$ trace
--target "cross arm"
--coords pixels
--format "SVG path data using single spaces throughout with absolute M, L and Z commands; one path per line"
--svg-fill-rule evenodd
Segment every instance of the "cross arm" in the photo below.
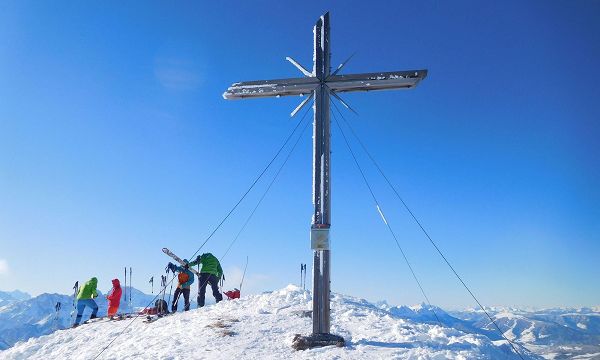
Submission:
M 318 79 L 306 77 L 308 78 L 294 78 L 240 82 L 232 84 L 223 94 L 223 98 L 230 100 L 234 99 L 255 98 L 265 97 L 286 96 L 310 94 L 319 83 Z
M 327 86 L 335 92 L 342 92 L 365 91 L 411 88 L 415 86 L 427 76 L 427 70 L 412 70 L 408 71 L 402 71 L 355 74 L 341 75 L 330 76 L 326 81 Z

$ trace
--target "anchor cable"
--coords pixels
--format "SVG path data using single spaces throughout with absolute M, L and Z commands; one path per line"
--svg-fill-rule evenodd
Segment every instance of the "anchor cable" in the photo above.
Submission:
M 438 253 L 461 283 L 502 336 L 509 344 L 515 353 L 522 359 L 524 359 L 511 340 L 508 339 L 500 328 L 497 323 L 486 310 L 471 290 L 466 284 L 445 256 L 418 219 L 414 214 L 400 195 L 395 187 L 372 156 L 347 120 L 343 115 L 338 106 L 333 102 L 331 102 L 360 145 L 379 172 L 393 191 L 398 199 L 400 200 L 404 207 Z M 516 341 L 514 343 L 518 344 Z
M 309 107 L 304 113 L 301 119 L 297 124 L 273 157 L 247 190 L 233 207 L 215 228 L 201 245 L 191 257 L 189 257 L 190 259 L 197 255 L 198 253 L 203 247 L 212 237 L 235 210 L 245 198 L 270 167 L 288 143 L 295 133 L 306 116 L 310 107 Z
M 220 257 L 219 262 L 221 262 L 229 252 L 232 247 L 244 230 L 254 215 L 256 211 L 261 204 L 263 200 L 275 182 L 282 170 L 288 161 L 310 123 L 307 121 L 295 142 L 277 171 L 255 206 L 236 235 L 232 241 L 229 245 L 224 254 Z M 208 282 L 208 279 L 202 284 L 203 288 Z M 304 116 L 301 121 L 301 123 L 304 119 Z
M 190 258 L 193 258 L 212 237 L 216 232 L 230 216 L 262 177 L 270 167 L 288 143 L 302 123 L 311 107 L 308 107 L 301 119 L 291 132 L 287 137 L 282 145 L 278 150 L 273 158 L 269 162 L 238 201 L 220 222 L 196 251 Z M 98 359 L 102 353 L 112 345 L 116 339 L 124 333 L 142 314 L 138 313 L 107 345 L 103 347 L 101 351 L 94 357 L 94 360 Z M 165 285 L 161 291 L 166 291 L 166 288 L 173 283 L 175 276 Z M 158 298 L 160 292 L 145 306 L 148 307 Z M 294 145 L 295 148 L 297 142 Z
M 288 161 L 303 135 L 310 122 L 307 121 L 295 142 L 269 184 L 257 203 L 232 241 L 229 245 L 224 254 L 220 257 L 219 262 L 223 260 L 246 227 L 252 218 L 265 197 L 278 177 L 280 173 Z M 298 125 L 303 122 L 308 112 L 309 106 L 305 112 L 300 121 Z M 203 288 L 208 283 L 208 279 L 202 284 Z M 192 256 L 190 259 L 194 257 Z
M 443 326 L 437 314 L 423 288 L 412 266 L 399 242 L 395 233 L 387 220 L 379 203 L 362 169 L 338 120 L 334 113 L 332 113 L 337 126 L 341 133 L 345 143 L 361 175 L 364 182 L 367 187 L 381 217 L 394 239 L 396 244 L 400 251 L 409 269 L 421 292 L 440 326 Z
M 299 135 L 280 166 L 255 206 L 236 235 L 232 241 L 229 245 L 224 254 L 219 258 L 219 262 L 221 262 L 229 252 L 232 247 L 244 230 L 254 215 L 256 211 L 277 179 L 284 167 L 287 163 L 292 154 L 302 137 L 307 128 L 310 123 L 307 121 Z M 208 282 L 208 278 L 202 285 L 201 287 L 205 287 Z M 304 121 L 305 116 L 303 116 L 300 122 Z M 308 111 L 304 113 L 306 114 Z M 245 270 L 244 275 L 245 277 Z M 241 291 L 241 284 L 240 289 Z
M 227 255 L 231 248 L 237 240 L 246 227 L 267 194 L 278 177 L 284 167 L 288 161 L 299 142 L 300 141 L 310 122 L 307 121 L 295 142 L 277 171 L 269 184 L 252 211 L 245 221 L 243 225 L 238 232 L 233 240 L 228 247 L 224 254 L 222 255 L 221 260 Z
M 133 323 L 136 320 L 141 316 L 142 316 L 142 313 L 138 313 L 135 317 L 133 317 L 129 323 L 106 345 L 102 349 L 94 358 L 94 360 L 98 359 L 103 352 L 113 344 L 115 340 L 125 332 L 125 330 L 129 328 Z M 156 293 L 158 294 L 144 307 L 146 308 L 153 304 L 155 300 L 159 297 L 160 293 Z M 166 288 L 173 282 L 175 278 L 175 273 L 174 275 L 170 281 L 166 284 L 165 285 L 161 291 L 166 291 Z

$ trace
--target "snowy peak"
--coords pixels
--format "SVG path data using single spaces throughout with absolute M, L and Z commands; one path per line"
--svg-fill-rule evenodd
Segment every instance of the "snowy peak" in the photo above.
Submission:
M 564 309 L 524 310 L 512 308 L 485 308 L 492 317 L 507 338 L 522 344 L 544 356 L 556 356 L 556 358 L 570 358 L 592 354 L 600 355 L 600 312 L 594 312 L 593 308 L 574 309 L 570 308 Z M 470 324 L 475 329 L 483 330 L 498 334 L 496 327 L 481 310 L 468 310 L 466 311 L 452 312 L 452 315 Z
M 0 291 L 0 306 L 3 306 L 16 301 L 20 301 L 30 299 L 31 297 L 29 294 L 18 290 L 15 290 L 10 292 Z

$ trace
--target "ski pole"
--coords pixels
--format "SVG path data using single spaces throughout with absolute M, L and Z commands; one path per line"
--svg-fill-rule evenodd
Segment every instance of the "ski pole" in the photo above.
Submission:
M 170 290 L 169 294 L 169 298 L 168 299 L 170 304 L 172 290 L 174 278 L 175 278 L 175 273 L 173 273 L 173 278 L 171 282 Z
M 240 295 L 241 293 L 242 285 L 245 277 L 246 269 L 247 271 L 248 261 L 248 255 L 246 261 L 246 262 L 242 278 L 240 284 L 239 291 L 240 289 Z
M 59 302 L 57 302 L 55 306 L 55 320 L 59 319 L 58 318 L 59 312 L 61 308 L 61 303 Z
M 166 295 L 166 285 L 167 277 L 165 275 L 161 275 L 161 286 L 163 295 L 162 296 L 162 297 L 163 302 Z
M 78 281 L 76 281 L 73 288 L 74 292 L 73 299 L 72 305 L 73 303 L 73 309 L 72 314 L 73 314 L 71 319 L 73 324 L 75 320 L 74 317 L 76 317 L 77 309 L 77 299 L 76 299 L 78 292 L 79 288 Z
M 307 268 L 307 264 L 303 264 L 303 290 L 305 290 L 306 286 L 306 278 Z
M 129 305 L 131 310 L 133 311 L 132 302 L 132 269 L 130 266 L 129 271 L 130 276 L 129 283 L 130 287 L 129 300 Z
M 59 312 L 61 308 L 61 303 L 59 302 L 57 302 L 55 306 L 55 313 L 54 320 L 53 320 L 55 328 L 58 329 L 59 325 L 57 319 L 58 321 L 59 316 Z
M 126 314 L 127 302 L 127 268 L 126 265 L 124 269 L 125 283 L 124 292 L 125 308 L 125 312 Z

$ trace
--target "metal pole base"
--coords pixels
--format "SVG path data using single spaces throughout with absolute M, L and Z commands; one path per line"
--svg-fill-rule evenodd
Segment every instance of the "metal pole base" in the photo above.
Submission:
M 306 336 L 303 336 L 299 334 L 296 334 L 293 339 L 292 346 L 296 350 L 304 350 L 317 347 L 331 346 L 333 345 L 337 347 L 345 347 L 345 340 L 340 336 L 332 334 L 314 334 Z

